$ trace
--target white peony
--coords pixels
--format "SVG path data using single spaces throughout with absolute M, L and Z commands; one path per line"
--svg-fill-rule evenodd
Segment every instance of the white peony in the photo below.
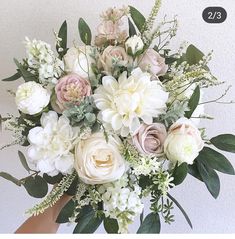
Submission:
M 165 141 L 164 146 L 164 151 L 168 159 L 173 162 L 177 162 L 181 163 L 185 162 L 189 164 L 193 164 L 194 159 L 196 158 L 204 146 L 204 143 L 201 137 L 200 131 L 193 124 L 190 120 L 185 118 L 181 118 L 172 125 L 169 130 L 168 135 Z
M 127 41 L 125 43 L 126 51 L 132 55 L 134 55 L 139 52 L 143 50 L 144 44 L 141 38 L 142 37 L 140 37 L 136 35 L 133 36 L 127 39 Z
M 33 115 L 38 113 L 42 111 L 44 107 L 46 107 L 49 103 L 50 99 L 50 95 L 49 91 L 48 91 L 39 84 L 33 81 L 29 81 L 29 82 L 24 83 L 19 86 L 16 92 L 15 100 L 17 106 L 20 111 L 26 114 Z
M 115 139 L 114 137 L 110 136 L 107 143 L 103 133 L 99 132 L 92 135 L 88 138 L 80 141 L 75 148 L 75 167 L 81 180 L 88 184 L 101 184 L 114 181 L 120 178 L 124 174 L 125 170 L 125 164 L 124 160 L 119 151 L 120 143 L 119 139 Z
M 75 73 L 84 78 L 89 78 L 95 76 L 91 67 L 92 63 L 95 63 L 95 60 L 90 56 L 92 52 L 92 48 L 93 47 L 89 46 L 84 47 L 82 46 L 78 48 L 73 47 L 69 49 L 64 57 L 65 71 L 69 73 Z
M 28 155 L 30 159 L 37 167 L 42 173 L 46 173 L 52 176 L 57 174 L 60 172 L 64 174 L 70 173 L 73 167 L 74 159 L 74 155 L 70 152 L 74 146 L 74 141 L 77 136 L 77 130 L 71 127 L 68 119 L 64 116 L 58 117 L 57 113 L 53 111 L 49 111 L 48 113 L 43 113 L 41 119 L 41 127 L 36 127 L 30 130 L 28 136 L 28 140 L 30 144 L 30 148 L 28 150 Z
M 131 76 L 127 77 L 127 73 L 123 72 L 117 80 L 111 76 L 105 76 L 102 80 L 102 84 L 95 92 L 94 97 L 97 108 L 101 110 L 101 115 L 102 121 L 108 124 L 115 131 L 120 131 L 121 136 L 125 137 L 125 136 L 136 131 L 140 125 L 140 118 L 147 124 L 151 124 L 153 121 L 153 117 L 157 117 L 165 111 L 166 107 L 166 102 L 168 98 L 168 93 L 164 91 L 160 81 L 151 81 L 151 76 L 149 73 L 143 72 L 138 68 L 131 72 Z

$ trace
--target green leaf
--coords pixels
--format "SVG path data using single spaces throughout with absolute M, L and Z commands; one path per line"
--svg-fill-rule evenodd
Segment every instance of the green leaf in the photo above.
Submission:
M 211 194 L 215 199 L 218 197 L 220 190 L 220 181 L 218 176 L 216 172 L 212 169 L 201 163 L 199 163 L 197 164 L 198 170 L 201 176 L 203 181 L 205 184 L 207 188 Z
M 203 163 L 205 165 L 211 168 L 226 174 L 230 174 L 233 175 L 235 174 L 234 169 L 230 162 L 229 162 L 225 156 L 215 150 L 208 147 L 204 147 L 200 152 L 197 158 L 197 161 L 199 161 Z
M 161 225 L 159 215 L 160 214 L 156 213 L 151 212 L 153 213 L 148 214 L 145 218 L 143 222 L 140 226 L 137 232 L 138 234 L 155 233 L 160 233 Z
M 93 210 L 85 214 L 78 218 L 78 222 L 73 232 L 74 233 L 94 233 L 100 225 L 102 223 L 102 219 L 97 217 L 95 217 L 95 211 Z
M 116 234 L 118 233 L 118 229 L 119 229 L 118 223 L 116 219 L 111 218 L 107 217 L 109 218 L 105 218 L 103 223 L 104 225 L 104 227 L 107 233 L 112 234 Z
M 190 219 L 185 211 L 175 198 L 173 197 L 168 193 L 167 194 L 167 195 L 174 203 L 180 210 L 188 223 L 191 228 L 193 228 L 192 224 Z
M 199 63 L 200 59 L 201 61 L 204 55 L 200 50 L 193 45 L 191 45 L 193 44 L 189 45 L 186 51 L 186 58 L 187 62 L 189 65 L 193 65 Z
M 131 17 L 139 31 L 141 31 L 145 23 L 145 21 L 146 21 L 144 16 L 135 8 L 131 6 L 129 6 L 130 10 Z
M 69 218 L 72 216 L 76 206 L 74 201 L 71 199 L 62 209 L 59 214 L 56 220 L 57 223 L 65 223 L 69 222 Z
M 78 177 L 77 175 L 67 191 L 65 193 L 71 196 L 75 195 L 77 190 L 77 186 L 79 182 Z
M 87 45 L 91 45 L 91 37 L 92 39 L 91 31 L 88 25 L 84 20 L 85 19 L 81 18 L 79 20 L 78 26 L 80 37 L 83 43 Z
M 5 172 L 0 172 L 0 177 L 1 177 L 9 181 L 10 181 L 18 186 L 21 186 L 21 181 L 9 174 Z
M 178 166 L 176 167 L 175 168 L 172 175 L 174 178 L 173 182 L 171 183 L 175 183 L 173 184 L 178 185 L 182 183 L 186 177 L 188 172 L 188 167 L 187 163 L 183 163 Z
M 67 50 L 67 23 L 68 22 L 64 21 L 59 30 L 58 37 L 62 39 L 62 41 L 60 41 L 60 46 L 58 45 L 56 46 L 57 52 L 58 52 L 61 58 L 66 54 Z M 59 48 L 63 48 L 63 51 L 61 52 L 57 51 L 59 50 Z
M 199 86 L 197 86 L 194 91 L 190 99 L 189 98 L 188 106 L 190 110 L 186 112 L 185 113 L 185 117 L 190 118 L 197 107 L 200 99 L 200 90 Z
M 22 75 L 18 72 L 13 75 L 9 77 L 2 80 L 3 81 L 9 82 L 10 81 L 14 81 L 20 78 L 21 76 Z
M 30 196 L 37 198 L 42 198 L 47 195 L 48 189 L 48 185 L 47 183 L 41 176 L 37 175 L 34 177 L 30 177 L 26 178 L 26 179 L 23 185 Z
M 195 177 L 196 178 L 201 181 L 203 181 L 200 174 L 198 170 L 197 163 L 196 159 L 192 165 L 188 165 L 188 173 Z
M 25 81 L 25 82 L 32 81 L 37 81 L 37 80 L 34 74 L 33 74 L 25 69 L 25 68 L 21 63 L 20 64 L 18 60 L 14 58 L 14 61 L 20 72 Z
M 219 135 L 215 137 L 213 137 L 210 141 L 214 146 L 221 150 L 230 152 L 235 153 L 235 135 L 229 134 L 222 134 L 220 135 Z
M 54 185 L 54 184 L 58 183 L 62 180 L 63 176 L 61 173 L 58 174 L 54 176 L 53 177 L 48 175 L 44 173 L 43 176 L 43 177 L 47 183 Z
M 21 163 L 23 166 L 28 172 L 29 174 L 31 170 L 28 165 L 26 158 L 22 152 L 20 151 L 18 151 L 18 155 L 20 159 Z
M 129 18 L 128 19 L 129 31 L 129 35 L 130 37 L 133 36 L 137 34 L 136 31 L 135 27 Z

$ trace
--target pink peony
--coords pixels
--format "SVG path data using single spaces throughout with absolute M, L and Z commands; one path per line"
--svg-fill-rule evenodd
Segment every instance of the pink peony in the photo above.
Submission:
M 61 78 L 57 84 L 55 88 L 55 90 L 57 98 L 57 103 L 58 105 L 62 110 L 66 108 L 66 103 L 72 103 L 79 104 L 81 100 L 85 97 L 90 95 L 91 93 L 91 87 L 89 82 L 83 78 L 76 74 L 70 74 Z
M 144 71 L 148 71 L 149 72 L 153 75 L 155 76 L 159 76 L 164 75 L 167 71 L 168 67 L 169 66 L 165 64 L 165 58 L 161 57 L 159 53 L 158 53 L 153 49 L 147 49 L 140 57 L 139 67 Z
M 163 153 L 164 142 L 167 136 L 167 134 L 166 129 L 164 125 L 160 123 L 154 123 L 149 125 L 145 124 L 142 124 L 137 131 L 133 136 L 133 143 L 134 145 L 140 153 L 148 155 L 155 155 Z

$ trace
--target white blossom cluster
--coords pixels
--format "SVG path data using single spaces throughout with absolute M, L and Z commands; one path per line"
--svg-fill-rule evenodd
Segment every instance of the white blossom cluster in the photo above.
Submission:
M 105 184 L 99 187 L 99 191 L 102 195 L 102 199 L 104 203 L 104 212 L 106 217 L 117 219 L 119 226 L 119 233 L 124 233 L 128 232 L 128 225 L 133 222 L 135 217 L 142 212 L 144 206 L 140 198 L 141 191 L 140 187 L 136 184 L 134 184 L 130 187 L 128 184 L 129 180 L 126 174 L 121 179 L 112 183 Z
M 31 40 L 27 37 L 25 39 L 25 43 L 27 55 L 27 62 L 30 68 L 34 70 L 38 73 L 40 82 L 47 85 L 53 83 L 51 84 L 56 84 L 57 80 L 60 76 L 64 68 L 63 63 L 61 60 L 55 57 L 50 45 L 45 42 L 38 40 L 35 39 Z

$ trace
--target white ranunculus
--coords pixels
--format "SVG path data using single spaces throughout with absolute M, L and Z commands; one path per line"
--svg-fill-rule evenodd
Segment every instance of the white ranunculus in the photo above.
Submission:
M 71 127 L 68 119 L 64 116 L 58 117 L 57 113 L 53 111 L 49 111 L 48 113 L 43 113 L 41 119 L 41 127 L 36 127 L 30 130 L 28 136 L 28 140 L 30 144 L 30 148 L 28 150 L 28 155 L 31 162 L 35 164 L 38 170 L 42 172 L 52 176 L 57 174 L 60 172 L 64 174 L 70 173 L 73 167 L 74 159 L 74 155 L 70 151 L 73 149 L 75 140 L 77 136 L 77 129 Z
M 125 43 L 126 51 L 131 53 L 131 55 L 135 55 L 138 52 L 143 50 L 144 44 L 141 38 L 142 37 L 140 37 L 136 35 L 133 36 L 127 39 L 127 41 Z
M 168 159 L 173 162 L 177 162 L 181 163 L 185 162 L 189 164 L 192 164 L 194 160 L 198 155 L 204 146 L 204 143 L 201 137 L 200 131 L 198 129 L 190 120 L 185 118 L 181 118 L 172 125 L 169 130 L 168 135 L 165 141 L 164 146 L 164 151 Z
M 82 46 L 78 48 L 73 47 L 69 49 L 63 59 L 64 61 L 65 67 L 65 71 L 69 73 L 75 73 L 84 78 L 89 78 L 95 76 L 91 67 L 92 63 L 95 63 L 95 61 L 90 55 L 92 52 L 92 47 L 90 46 Z
M 49 103 L 50 99 L 50 95 L 49 91 L 44 88 L 39 84 L 33 81 L 29 81 L 29 82 L 24 83 L 19 86 L 16 92 L 15 100 L 17 106 L 20 111 L 26 114 L 33 115 L 38 113 L 42 111 Z
M 151 74 L 142 72 L 139 67 L 133 71 L 128 78 L 126 72 L 122 73 L 117 81 L 113 76 L 103 76 L 102 83 L 95 92 L 94 97 L 97 108 L 101 110 L 101 120 L 115 131 L 119 132 L 124 137 L 136 131 L 140 125 L 140 118 L 147 124 L 151 124 L 153 121 L 153 117 L 157 117 L 165 111 L 166 107 L 166 102 L 168 98 L 168 93 L 164 91 L 160 81 L 156 80 L 151 82 Z
M 95 133 L 88 138 L 80 141 L 75 147 L 75 162 L 74 166 L 81 180 L 88 184 L 101 184 L 114 181 L 120 178 L 124 174 L 125 170 L 125 164 L 124 160 L 119 151 L 120 143 L 119 139 L 110 136 L 107 143 L 103 133 Z

